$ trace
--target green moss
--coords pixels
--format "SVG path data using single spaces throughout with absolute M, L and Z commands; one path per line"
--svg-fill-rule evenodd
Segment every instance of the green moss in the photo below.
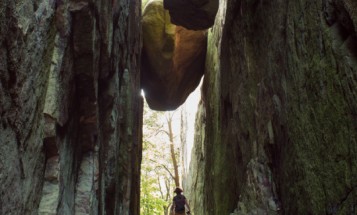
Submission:
M 240 2 L 242 16 L 235 15 L 224 38 L 224 49 L 219 53 L 215 52 L 215 38 L 209 37 L 209 43 L 205 81 L 207 116 L 206 143 L 208 160 L 206 170 L 207 190 L 213 192 L 213 197 L 206 197 L 206 205 L 214 210 L 207 214 L 225 214 L 231 212 L 232 199 L 237 200 L 234 191 L 241 193 L 245 186 L 244 169 L 250 158 L 257 156 L 264 161 L 262 149 L 269 143 L 269 130 L 266 125 L 271 121 L 275 144 L 269 147 L 274 148 L 270 156 L 276 159 L 271 165 L 285 214 L 346 214 L 356 200 L 353 189 L 356 185 L 357 173 L 356 153 L 357 153 L 355 116 L 357 107 L 356 101 L 357 89 L 354 79 L 357 66 L 354 59 L 341 42 L 339 46 L 333 46 L 334 37 L 319 15 L 322 10 L 311 1 L 298 1 L 298 2 L 250 4 L 245 1 Z M 247 193 L 242 204 L 246 206 L 255 201 Z M 279 110 L 274 109 L 274 95 L 280 98 Z M 279 18 L 274 19 L 270 14 L 274 14 Z M 232 183 L 233 178 L 238 181 Z
M 291 112 L 289 112 L 288 122 L 290 141 L 290 148 L 285 153 L 289 154 L 286 166 L 295 167 L 295 171 L 291 170 L 287 170 L 287 175 L 286 179 L 294 180 L 297 175 L 302 175 L 304 176 L 289 184 L 287 199 L 291 201 L 288 207 L 292 211 L 298 211 L 298 214 L 324 214 L 328 205 L 337 205 L 345 194 L 351 184 L 351 178 L 352 174 L 356 174 L 351 167 L 350 162 L 352 146 L 351 143 L 351 135 L 354 136 L 353 127 L 353 121 L 348 114 L 351 111 L 343 90 L 341 92 L 342 85 L 338 86 L 342 80 L 330 56 L 322 59 L 317 55 L 313 55 L 306 65 L 300 65 L 303 69 L 294 71 L 299 72 L 303 75 L 301 80 L 296 80 L 300 85 L 290 89 L 290 97 L 293 98 L 289 104 Z

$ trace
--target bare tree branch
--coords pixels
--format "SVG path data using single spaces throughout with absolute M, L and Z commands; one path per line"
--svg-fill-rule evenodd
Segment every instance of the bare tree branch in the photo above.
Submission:
M 170 181 L 167 179 L 165 179 L 165 185 L 168 192 L 167 193 L 166 197 L 166 201 L 168 201 L 170 197 L 170 191 L 169 193 L 170 189 Z
M 174 168 L 175 177 L 174 178 L 176 187 L 179 187 L 180 185 L 180 183 L 178 171 L 178 165 L 175 153 L 174 144 L 174 140 L 172 126 L 172 118 L 169 118 L 171 119 L 167 121 L 168 125 L 168 130 L 169 128 L 168 134 L 169 132 L 170 148 L 171 156 Z
M 159 184 L 159 189 L 161 196 L 162 199 L 164 199 L 164 195 L 162 189 L 162 187 L 160 181 L 160 177 L 158 173 L 157 172 L 158 177 L 157 175 L 158 186 Z
M 157 164 L 161 167 L 165 169 L 170 175 L 172 178 L 173 179 L 175 180 L 175 177 L 168 168 L 168 167 L 163 164 L 160 163 L 154 160 L 150 159 L 148 160 L 150 161 Z
M 162 132 L 165 133 L 169 138 L 170 136 L 170 134 L 165 130 L 158 130 L 155 135 L 155 136 Z

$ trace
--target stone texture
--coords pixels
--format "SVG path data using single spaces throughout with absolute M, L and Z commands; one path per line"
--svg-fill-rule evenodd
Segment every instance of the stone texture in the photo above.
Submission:
M 75 202 L 75 214 L 81 215 L 90 214 L 98 214 L 98 202 L 95 193 L 96 190 L 98 190 L 98 178 L 99 174 L 98 170 L 98 163 L 98 157 L 90 152 L 83 156 L 78 175 L 76 191 Z
M 189 199 L 193 202 L 195 214 L 331 214 L 356 214 L 357 191 L 356 186 L 357 176 L 356 111 L 357 99 L 356 76 L 357 72 L 356 43 L 356 1 L 339 0 L 279 1 L 242 1 L 221 1 L 220 8 L 227 8 L 225 15 L 218 11 L 215 26 L 209 32 L 208 46 L 201 112 L 201 119 L 197 125 L 205 125 L 198 130 L 198 135 L 191 166 L 191 185 L 184 190 L 192 190 Z
M 37 210 L 41 197 L 45 159 L 42 149 L 43 143 L 43 132 L 42 125 L 44 121 L 42 113 L 45 97 L 47 80 L 49 72 L 48 68 L 51 63 L 51 57 L 47 56 L 53 51 L 53 42 L 55 34 L 55 28 L 51 24 L 55 9 L 54 1 L 46 1 L 33 3 L 32 1 L 1 1 L 0 6 L 0 32 L 0 84 L 0 114 L 1 118 L 0 135 L 0 190 L 1 214 L 37 214 Z M 36 17 L 36 13 L 41 15 Z
M 207 29 L 213 26 L 218 8 L 219 4 L 219 0 L 164 0 L 164 8 L 169 11 L 171 18 L 171 22 L 176 25 L 182 26 L 188 29 L 193 30 L 202 30 Z
M 254 158 L 256 159 L 251 159 L 247 165 L 246 174 L 247 178 L 246 181 L 246 185 L 242 190 L 238 204 L 238 208 L 232 213 L 238 215 L 253 214 L 279 214 L 280 210 L 280 202 L 277 197 L 276 188 L 275 182 L 272 179 L 272 173 L 267 165 L 258 160 L 258 158 Z
M 163 8 L 163 4 L 161 0 L 154 0 L 148 2 L 143 13 L 143 40 L 142 63 L 142 86 L 145 92 L 145 97 L 151 109 L 158 110 L 173 110 L 180 106 L 186 99 L 191 92 L 197 87 L 204 72 L 204 62 L 206 50 L 206 31 L 196 31 L 188 30 L 182 27 L 174 25 L 170 23 L 170 14 Z
M 196 117 L 195 126 L 194 145 L 192 151 L 192 156 L 187 177 L 185 183 L 183 184 L 184 188 L 185 195 L 188 199 L 191 209 L 196 214 L 205 214 L 208 206 L 204 206 L 205 202 L 202 200 L 205 198 L 204 189 L 206 179 L 205 174 L 205 167 L 207 158 L 206 155 L 205 139 L 206 115 L 204 105 L 202 101 L 201 101 L 198 106 Z
M 233 1 L 221 0 L 214 27 L 208 31 L 208 48 L 202 98 L 198 115 L 196 140 L 186 192 L 196 215 L 237 214 L 356 214 L 357 190 L 357 128 L 356 124 L 357 106 L 356 70 L 357 66 L 357 6 L 355 0 L 302 0 L 298 1 L 266 0 L 249 0 Z M 0 214 L 139 214 L 139 184 L 141 151 L 142 100 L 140 93 L 141 40 L 140 5 L 138 1 L 42 0 L 1 0 L 0 8 Z M 205 37 L 203 32 L 194 32 L 202 38 L 195 42 L 181 27 L 168 28 L 164 45 L 145 55 L 148 33 L 144 38 L 143 66 L 145 78 L 155 78 L 150 72 L 157 71 L 148 62 L 149 57 L 173 57 L 166 62 L 174 68 L 166 77 L 176 81 L 149 82 L 154 86 L 153 106 L 159 109 L 172 109 L 183 102 L 203 73 L 202 67 Z M 194 9 L 185 5 L 189 1 L 182 1 L 183 5 L 168 4 L 169 8 L 186 10 L 188 14 L 202 16 L 201 10 L 208 1 L 196 0 Z M 173 20 L 183 19 L 186 24 L 197 19 L 171 11 Z M 151 39 L 163 34 L 162 27 L 172 25 L 161 25 Z M 197 51 L 198 60 L 193 60 L 188 51 Z M 196 23 L 189 28 L 207 28 Z M 164 11 L 156 15 L 168 19 Z M 212 21 L 211 16 L 198 21 Z M 181 73 L 192 70 L 198 73 Z
M 59 166 L 59 157 L 57 156 L 52 156 L 51 158 L 47 159 L 45 172 L 44 183 L 42 191 L 42 196 L 38 211 L 38 214 L 42 215 L 51 214 L 57 214 L 56 212 L 59 199 Z
M 26 0 L 11 1 L 5 0 L 0 2 L 0 169 L 0 214 L 139 214 L 139 174 L 141 158 L 141 127 L 142 99 L 140 95 L 140 54 L 141 38 L 140 29 L 141 5 L 139 1 L 126 1 Z M 131 165 L 130 171 L 125 171 L 120 168 Z

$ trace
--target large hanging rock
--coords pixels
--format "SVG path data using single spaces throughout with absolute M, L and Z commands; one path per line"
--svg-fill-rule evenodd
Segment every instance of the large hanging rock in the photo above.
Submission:
M 143 31 L 142 84 L 147 102 L 152 109 L 159 110 L 170 110 L 175 109 L 183 103 L 191 92 L 198 86 L 200 80 L 204 73 L 204 68 L 207 40 L 206 31 L 196 31 L 188 30 L 182 27 L 174 25 L 170 23 L 170 16 L 168 12 L 164 10 L 162 0 L 155 0 L 149 2 L 145 8 L 143 14 Z
M 188 29 L 195 30 L 201 30 L 209 28 L 213 26 L 216 14 L 218 9 L 219 1 L 217 0 L 164 0 L 164 8 L 169 10 L 171 18 L 171 23 L 178 25 L 183 26 Z

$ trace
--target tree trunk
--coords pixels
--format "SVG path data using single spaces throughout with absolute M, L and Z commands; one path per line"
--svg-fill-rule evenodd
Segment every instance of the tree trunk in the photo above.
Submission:
M 180 187 L 180 183 L 178 170 L 178 166 L 176 157 L 175 152 L 173 139 L 172 122 L 172 117 L 169 117 L 167 120 L 169 131 L 170 148 L 171 156 L 173 164 L 174 170 L 174 177 L 175 185 L 176 187 Z

